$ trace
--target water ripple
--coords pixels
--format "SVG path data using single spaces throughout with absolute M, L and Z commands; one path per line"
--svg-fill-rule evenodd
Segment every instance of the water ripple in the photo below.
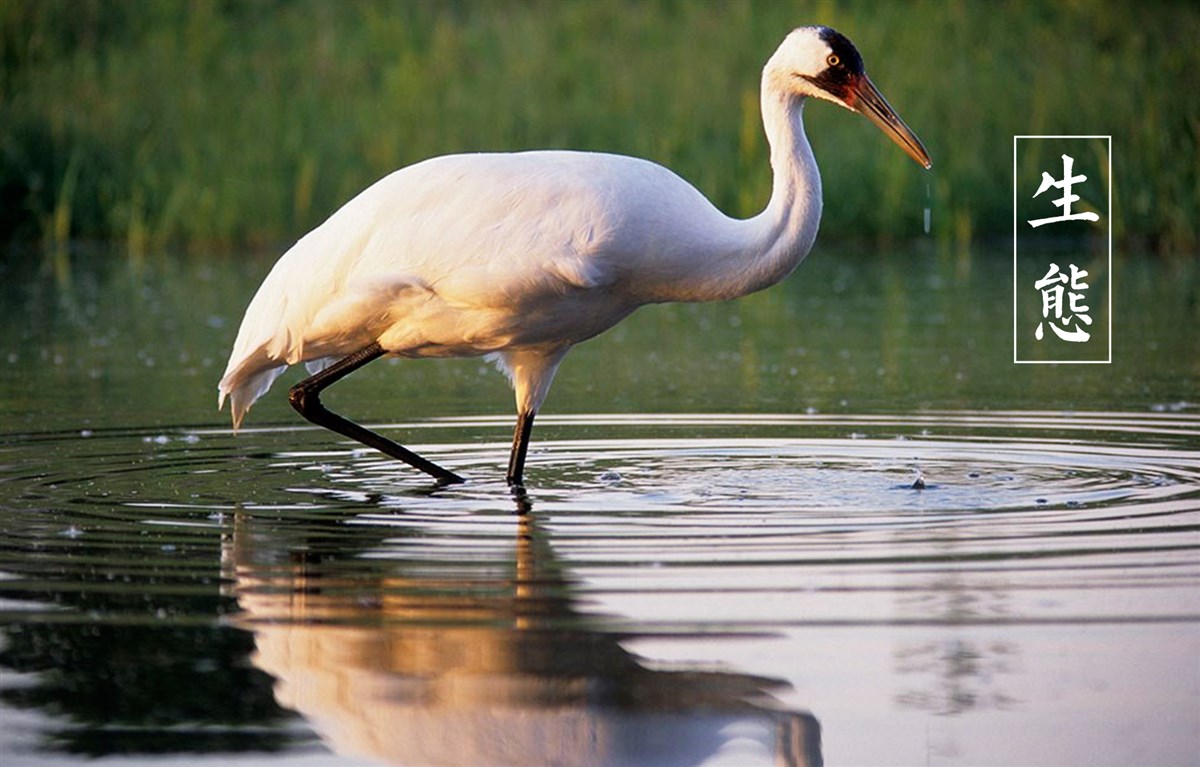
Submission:
M 692 630 L 802 623 L 992 621 L 1133 621 L 1195 619 L 1200 612 L 1194 588 L 1200 569 L 1200 417 L 1178 413 L 971 412 L 878 415 L 712 415 L 550 416 L 541 418 L 527 473 L 531 489 L 526 502 L 589 599 L 643 628 Z M 451 418 L 377 427 L 411 440 L 413 448 L 470 479 L 465 485 L 439 489 L 406 467 L 307 428 L 259 428 L 234 437 L 226 430 L 206 428 L 13 435 L 0 438 L 6 571 L 0 590 L 49 605 L 65 582 L 82 580 L 86 591 L 120 590 L 123 582 L 187 592 L 216 557 L 234 514 L 253 515 L 337 547 L 367 528 L 384 533 L 353 557 L 359 563 L 403 562 L 406 567 L 468 569 L 510 559 L 517 505 L 501 479 L 507 455 L 509 418 Z M 963 590 L 1003 596 L 1002 603 L 968 610 L 944 602 Z M 912 595 L 882 608 L 881 596 Z

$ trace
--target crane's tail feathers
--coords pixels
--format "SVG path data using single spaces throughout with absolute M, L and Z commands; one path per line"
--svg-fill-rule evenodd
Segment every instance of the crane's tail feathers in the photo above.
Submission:
M 227 374 L 219 384 L 218 408 L 222 409 L 227 396 L 230 400 L 233 428 L 235 432 L 239 429 L 247 412 L 257 399 L 268 391 L 275 380 L 288 368 L 287 364 L 269 368 L 247 371 L 243 365 Z

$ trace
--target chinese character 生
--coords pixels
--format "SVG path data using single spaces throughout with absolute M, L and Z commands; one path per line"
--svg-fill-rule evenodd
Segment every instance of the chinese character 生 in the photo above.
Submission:
M 1072 175 L 1074 159 L 1065 153 L 1062 157 L 1063 163 L 1063 176 L 1062 180 L 1056 180 L 1047 172 L 1043 172 L 1041 183 L 1032 197 L 1037 197 L 1051 187 L 1062 189 L 1063 196 L 1053 201 L 1054 205 L 1059 206 L 1062 210 L 1059 216 L 1027 221 L 1034 228 L 1050 223 L 1073 220 L 1098 221 L 1099 215 L 1093 212 L 1071 213 L 1071 204 L 1080 201 L 1080 196 L 1072 193 L 1072 185 L 1088 180 L 1086 175 Z

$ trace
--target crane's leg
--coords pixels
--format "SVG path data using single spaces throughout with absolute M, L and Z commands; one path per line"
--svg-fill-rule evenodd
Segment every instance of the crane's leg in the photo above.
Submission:
M 535 414 L 531 411 L 524 411 L 519 413 L 514 435 L 512 448 L 506 478 L 510 486 L 523 487 L 523 471 Z
M 434 477 L 442 484 L 462 483 L 462 478 L 396 443 L 330 411 L 320 402 L 319 395 L 325 388 L 386 353 L 377 342 L 348 356 L 293 386 L 289 392 L 289 401 L 296 410 L 309 421 L 355 440 L 408 464 Z

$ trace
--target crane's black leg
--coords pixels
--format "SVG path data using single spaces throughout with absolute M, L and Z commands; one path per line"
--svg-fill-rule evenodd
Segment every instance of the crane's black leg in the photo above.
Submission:
M 289 401 L 296 410 L 309 421 L 355 440 L 408 464 L 434 477 L 442 484 L 462 483 L 462 478 L 396 443 L 330 411 L 320 402 L 319 395 L 325 388 L 386 353 L 377 342 L 344 358 L 325 369 L 296 384 L 289 390 Z
M 506 479 L 510 486 L 523 487 L 523 471 L 535 414 L 531 412 L 519 412 L 517 421 Z

